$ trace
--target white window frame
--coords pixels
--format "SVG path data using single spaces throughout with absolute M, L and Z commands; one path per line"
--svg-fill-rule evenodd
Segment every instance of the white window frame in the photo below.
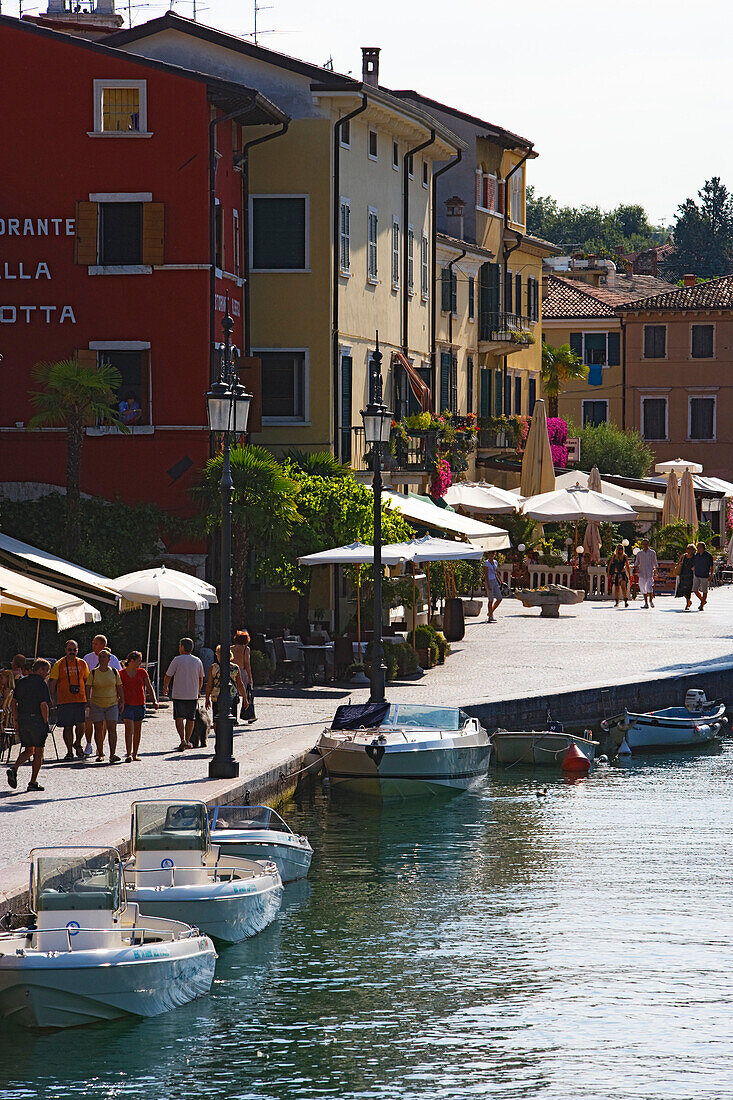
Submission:
M 693 362 L 710 362 L 716 358 L 717 344 L 717 330 L 715 322 L 703 321 L 690 322 L 689 331 L 689 359 Z M 693 357 L 693 327 L 712 327 L 713 331 L 712 356 L 707 357 Z
M 476 203 L 476 208 L 483 212 L 494 214 L 499 214 L 498 203 L 500 182 L 499 177 L 491 173 L 485 172 L 479 167 L 475 170 L 478 178 L 480 201 Z M 495 186 L 494 190 L 495 200 L 495 208 L 483 205 L 484 189 L 484 181 L 488 179 L 494 180 Z
M 609 330 L 583 330 L 582 335 L 582 360 L 584 364 L 590 366 L 587 362 L 586 353 L 586 336 L 590 336 L 605 335 L 605 356 L 606 362 L 602 364 L 603 369 L 607 369 L 609 365 L 608 362 L 608 340 Z
M 241 248 L 240 221 L 238 209 L 234 208 L 232 221 L 233 231 L 233 272 L 239 283 L 242 274 L 241 257 Z
M 430 176 L 429 163 L 427 159 L 423 159 L 422 166 L 422 185 L 426 190 L 429 186 Z
M 368 206 L 367 231 L 367 281 L 375 286 L 378 282 L 378 212 L 376 208 Z M 372 237 L 372 225 L 374 228 L 374 233 Z
M 305 266 L 301 268 L 286 268 L 282 269 L 268 268 L 256 268 L 253 263 L 254 243 L 254 231 L 250 229 L 249 240 L 249 254 L 250 274 L 255 273 L 276 274 L 274 273 L 293 274 L 310 273 L 310 195 L 306 193 L 255 193 L 249 195 L 248 214 L 250 227 L 254 227 L 254 202 L 259 199 L 276 199 L 280 198 L 304 200 L 304 220 L 305 224 L 304 243 L 304 258 Z
M 120 340 L 105 341 L 101 340 L 90 340 L 88 346 L 90 350 L 97 352 L 97 364 L 99 364 L 99 353 L 106 351 L 147 351 L 148 376 L 147 381 L 149 416 L 149 422 L 141 424 L 129 426 L 129 435 L 154 435 L 153 409 L 151 345 L 150 341 Z M 96 425 L 85 428 L 85 435 L 92 436 L 125 435 L 120 428 L 113 425 Z
M 394 170 L 399 172 L 399 143 L 395 140 L 393 140 L 392 157 L 392 166 Z M 394 158 L 396 153 L 396 159 Z
M 414 227 L 408 224 L 407 239 L 406 243 L 407 251 L 407 285 L 408 295 L 412 297 L 415 293 L 414 266 L 414 246 L 415 240 Z
M 427 234 L 423 233 L 421 241 L 421 297 L 423 301 L 427 301 L 429 297 L 430 282 L 429 277 L 430 272 L 429 269 L 430 258 L 429 251 L 429 242 Z
M 340 274 L 344 277 L 349 277 L 351 273 L 350 260 L 350 222 L 351 210 L 350 201 L 347 197 L 341 196 L 339 207 L 339 266 Z
M 93 111 L 94 127 L 93 131 L 88 132 L 88 136 L 95 137 L 130 138 L 148 138 L 154 135 L 147 129 L 147 80 L 95 79 L 93 83 Z M 102 106 L 103 94 L 105 90 L 114 88 L 125 89 L 137 89 L 139 93 L 139 113 L 140 129 L 136 131 L 106 131 L 102 130 L 103 115 Z
M 669 441 L 669 394 L 665 391 L 664 393 L 648 392 L 640 394 L 640 413 L 639 426 L 642 439 L 649 442 L 664 442 Z M 665 435 L 663 439 L 659 440 L 648 439 L 644 433 L 644 400 L 659 399 L 665 401 Z
M 688 418 L 687 441 L 697 443 L 712 443 L 717 441 L 717 393 L 712 393 L 711 392 L 694 392 L 688 393 Z M 697 437 L 693 438 L 691 434 L 692 404 L 693 399 L 698 400 L 703 399 L 712 400 L 713 404 L 713 420 L 712 431 L 713 433 L 711 437 Z
M 368 132 L 367 154 L 369 159 L 376 162 L 379 158 L 378 151 L 379 153 L 379 144 L 378 131 L 370 128 Z M 371 140 L 373 134 L 375 141 L 376 153 L 371 153 Z
M 400 285 L 400 224 L 398 215 L 393 215 L 392 219 L 391 234 L 391 281 L 393 290 L 398 290 Z
M 345 123 L 339 126 L 339 138 L 341 147 L 347 149 L 351 149 L 351 120 L 347 120 Z M 345 139 L 345 134 L 349 135 Z
M 605 406 L 605 423 L 609 423 L 609 402 L 607 398 L 589 398 L 581 400 L 581 426 L 585 426 L 585 405 L 588 403 L 596 404 L 594 403 L 602 402 Z
M 524 226 L 523 205 L 523 196 L 524 188 L 523 184 L 524 176 L 524 169 L 522 167 L 512 175 L 511 179 L 509 201 L 510 199 L 510 219 L 513 224 Z
M 255 348 L 251 351 L 253 355 L 269 353 L 284 353 L 303 354 L 304 358 L 303 363 L 303 418 L 285 417 L 274 417 L 262 416 L 262 426 L 310 426 L 309 361 L 309 348 L 303 347 L 277 347 L 269 346 Z

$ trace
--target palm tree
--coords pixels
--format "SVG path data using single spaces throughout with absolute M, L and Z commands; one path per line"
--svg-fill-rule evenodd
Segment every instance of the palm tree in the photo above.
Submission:
M 297 506 L 298 486 L 269 451 L 260 446 L 244 445 L 231 449 L 232 499 L 232 579 L 233 621 L 241 628 L 247 621 L 246 595 L 249 552 L 253 545 L 260 555 L 288 540 L 295 525 L 302 521 Z M 211 532 L 221 525 L 221 481 L 223 457 L 220 453 L 207 460 L 198 483 L 192 491 L 203 507 L 205 526 Z
M 75 358 L 39 364 L 34 369 L 34 378 L 44 388 L 30 393 L 30 400 L 36 412 L 29 422 L 29 427 L 62 426 L 66 428 L 66 520 L 65 549 L 69 556 L 75 552 L 79 539 L 80 476 L 82 452 L 86 425 L 102 422 L 112 425 L 126 433 L 130 430 L 119 419 L 117 413 L 117 393 L 122 383 L 120 372 L 110 364 L 102 364 L 95 369 L 85 368 Z
M 352 472 L 350 466 L 340 464 L 333 454 L 329 451 L 321 451 L 309 453 L 298 449 L 290 449 L 285 456 L 286 460 L 301 472 L 310 476 L 331 477 L 348 477 Z
M 558 396 L 569 380 L 583 380 L 587 378 L 589 369 L 567 343 L 556 348 L 544 342 L 542 346 L 542 365 L 541 370 L 543 387 L 548 399 L 548 414 L 553 417 L 558 417 Z

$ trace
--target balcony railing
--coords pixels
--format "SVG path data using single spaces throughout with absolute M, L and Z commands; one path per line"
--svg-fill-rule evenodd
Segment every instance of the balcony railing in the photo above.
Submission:
M 424 473 L 430 472 L 434 468 L 439 439 L 439 431 L 408 431 L 406 440 L 401 435 L 394 436 L 389 449 L 383 448 L 383 468 Z M 371 452 L 366 445 L 363 427 L 353 427 L 352 432 L 351 463 L 352 469 L 370 469 L 372 461 Z
M 479 341 L 484 342 L 514 344 L 521 348 L 528 346 L 534 340 L 531 330 L 534 323 L 531 319 L 520 314 L 497 312 L 483 312 L 480 314 Z

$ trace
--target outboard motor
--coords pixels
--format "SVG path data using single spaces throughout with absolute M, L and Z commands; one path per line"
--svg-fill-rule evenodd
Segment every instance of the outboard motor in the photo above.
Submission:
M 700 689 L 690 689 L 686 692 L 685 701 L 685 707 L 690 713 L 697 714 L 702 713 L 707 703 L 705 691 Z

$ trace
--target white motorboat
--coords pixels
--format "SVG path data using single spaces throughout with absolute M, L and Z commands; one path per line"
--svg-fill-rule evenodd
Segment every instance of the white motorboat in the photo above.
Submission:
M 637 713 L 625 711 L 623 715 L 602 723 L 604 729 L 617 731 L 615 735 L 618 747 L 625 740 L 632 754 L 696 749 L 710 744 L 718 740 L 723 726 L 727 723 L 725 703 L 707 701 L 704 690 L 690 689 L 686 694 L 684 707 L 672 707 L 646 713 Z
M 274 920 L 280 907 L 284 888 L 275 862 L 251 860 L 220 853 L 219 847 L 212 847 L 206 805 L 202 802 L 141 801 L 132 804 L 131 848 L 132 856 L 123 868 L 128 894 L 147 913 L 182 920 L 199 927 L 215 940 L 226 943 L 238 942 L 261 931 Z
M 295 834 L 277 812 L 268 806 L 244 806 L 226 805 L 215 807 L 211 816 L 212 843 L 219 846 L 222 856 L 234 855 L 255 860 L 269 860 L 276 864 L 283 883 L 289 883 L 307 876 L 312 859 L 313 851 L 307 837 Z
M 592 763 L 599 743 L 590 737 L 567 733 L 558 724 L 557 727 L 536 731 L 508 731 L 500 728 L 492 736 L 495 761 L 499 767 L 508 768 L 519 766 L 561 767 L 563 759 L 571 745 L 576 745 Z
M 114 848 L 41 848 L 31 851 L 30 904 L 36 919 L 35 926 L 0 934 L 0 1014 L 26 1027 L 62 1028 L 126 1016 L 155 1016 L 209 992 L 214 974 L 216 953 L 211 939 L 178 920 L 141 915 L 137 904 L 126 901 L 119 855 Z
M 487 773 L 491 755 L 491 743 L 487 733 L 478 721 L 458 708 L 413 704 L 390 704 L 386 703 L 339 707 L 331 727 L 323 732 L 317 744 L 332 786 L 369 796 L 384 797 L 412 797 L 426 794 L 457 793 L 477 784 Z

